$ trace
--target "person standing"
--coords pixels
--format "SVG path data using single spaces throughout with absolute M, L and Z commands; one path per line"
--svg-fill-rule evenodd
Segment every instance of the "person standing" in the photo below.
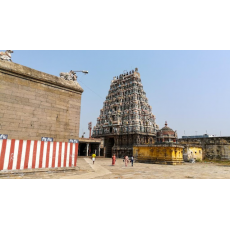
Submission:
M 131 159 L 131 163 L 133 168 L 134 157 L 132 155 Z
M 96 154 L 94 153 L 92 154 L 92 158 L 93 164 L 94 164 L 96 156 Z
M 112 166 L 114 166 L 116 161 L 116 157 L 115 154 L 113 154 L 112 159 Z
M 125 165 L 127 168 L 127 165 L 129 161 L 129 160 L 128 156 L 125 156 Z

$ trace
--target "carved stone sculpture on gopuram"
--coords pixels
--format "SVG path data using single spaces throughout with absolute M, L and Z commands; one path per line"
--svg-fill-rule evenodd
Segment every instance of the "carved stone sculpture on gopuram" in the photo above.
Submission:
M 153 144 L 155 141 L 156 133 L 159 129 L 155 122 L 155 117 L 152 113 L 152 109 L 148 102 L 145 91 L 143 90 L 143 86 L 141 82 L 140 74 L 137 68 L 136 69 L 113 78 L 110 88 L 102 109 L 100 111 L 100 115 L 97 119 L 97 123 L 93 130 L 93 137 L 103 137 L 105 142 L 105 157 L 111 157 L 113 153 L 118 157 L 122 157 L 125 155 L 133 156 L 133 145 L 144 144 Z
M 13 51 L 11 50 L 7 50 L 4 52 L 0 52 L 0 59 L 2 60 L 11 61 L 12 63 L 11 57 L 11 53 L 13 53 Z

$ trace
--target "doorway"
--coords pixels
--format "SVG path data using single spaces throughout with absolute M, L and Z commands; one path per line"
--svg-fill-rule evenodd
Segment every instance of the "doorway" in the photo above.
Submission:
M 106 157 L 111 158 L 112 156 L 112 148 L 114 145 L 114 138 L 109 138 L 107 142 L 106 149 Z
M 78 156 L 86 156 L 86 149 L 87 151 L 86 143 L 79 143 L 79 148 L 78 152 L 79 150 Z

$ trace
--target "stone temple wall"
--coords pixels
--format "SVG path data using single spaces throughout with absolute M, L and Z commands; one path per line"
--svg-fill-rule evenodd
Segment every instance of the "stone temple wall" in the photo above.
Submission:
M 80 114 L 81 102 L 81 95 L 83 90 L 78 83 L 62 79 L 58 77 L 35 70 L 15 63 L 0 60 L 0 134 L 8 134 L 8 139 L 37 140 L 41 140 L 41 137 L 49 137 L 53 138 L 53 141 L 68 141 L 68 139 L 75 139 L 79 137 Z
M 203 159 L 207 158 L 208 159 L 226 160 L 230 160 L 230 137 L 211 137 L 209 138 L 194 138 L 178 139 L 178 142 L 183 145 L 198 145 L 202 147 Z

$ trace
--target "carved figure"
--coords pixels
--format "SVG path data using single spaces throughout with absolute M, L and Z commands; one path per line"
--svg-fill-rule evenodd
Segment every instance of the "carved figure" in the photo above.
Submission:
M 67 80 L 77 81 L 75 80 L 77 80 L 77 76 L 75 72 L 71 70 L 69 70 L 71 71 L 66 73 L 62 72 L 58 75 L 60 75 L 60 78 Z
M 11 53 L 13 53 L 13 51 L 11 50 L 7 50 L 4 52 L 0 52 L 0 59 L 10 61 L 12 62 L 11 57 Z

